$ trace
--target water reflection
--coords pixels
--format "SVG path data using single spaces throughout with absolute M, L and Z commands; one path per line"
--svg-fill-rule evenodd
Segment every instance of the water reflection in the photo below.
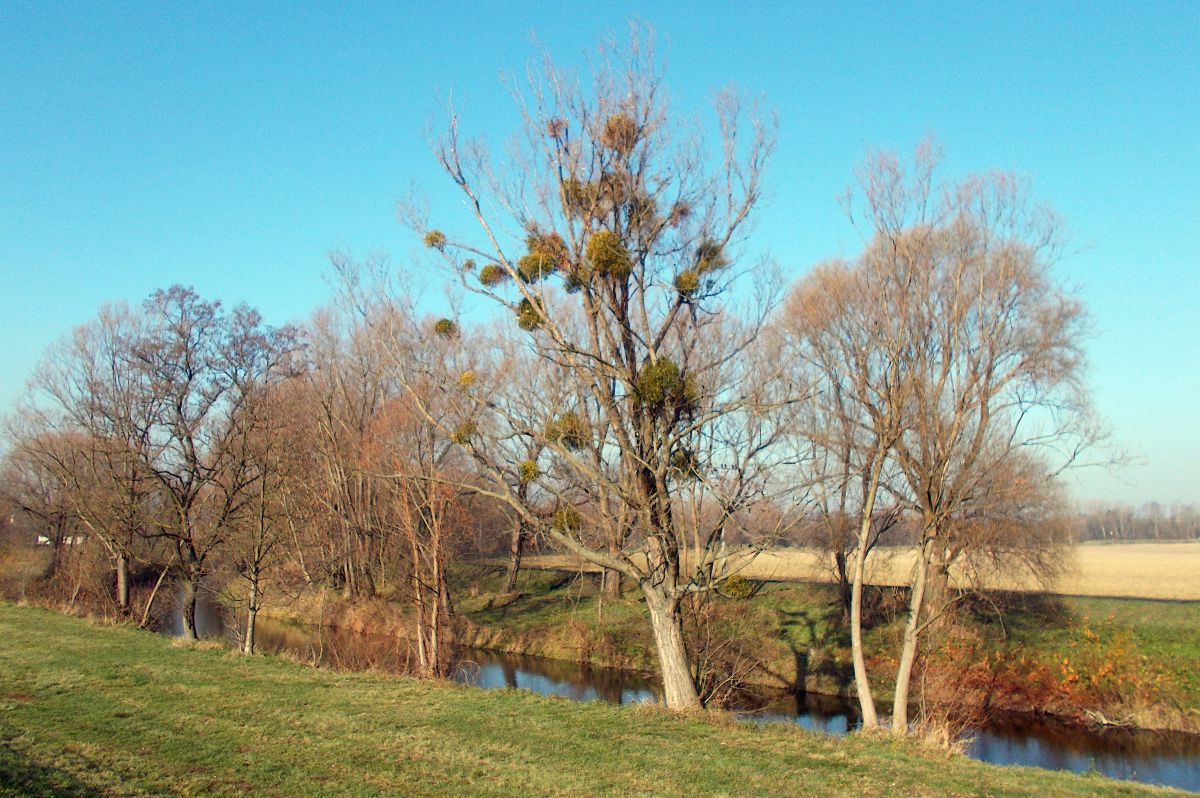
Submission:
M 487 689 L 502 688 L 525 689 L 544 695 L 560 696 L 576 701 L 591 701 L 600 700 L 617 704 L 656 702 L 660 699 L 651 680 L 638 674 L 611 669 L 591 668 L 574 663 L 524 656 L 503 654 L 475 649 L 462 650 L 453 674 L 455 681 Z
M 1200 791 L 1200 739 L 1183 735 L 1165 735 L 1142 731 L 1115 729 L 1093 732 L 1045 719 L 998 717 L 977 733 L 968 748 L 967 754 L 983 761 L 1007 764 L 1030 764 L 1040 767 L 1081 773 L 1094 771 L 1113 778 L 1180 787 L 1187 790 Z
M 1200 791 L 1200 738 L 1118 730 L 1095 731 L 1027 716 L 998 716 L 976 733 L 967 750 L 970 757 L 995 764 L 1032 766 L 1080 773 L 1095 771 L 1111 777 Z M 622 704 L 660 701 L 660 692 L 654 678 L 632 672 L 583 666 L 577 663 L 471 649 L 460 650 L 452 675 L 456 681 L 487 689 L 514 688 L 581 701 L 601 701 Z M 291 656 L 305 662 L 347 670 L 379 670 L 402 673 L 409 669 L 409 647 L 395 638 L 360 634 L 327 627 L 303 627 L 259 618 L 256 638 L 259 651 Z M 757 722 L 791 722 L 815 732 L 841 736 L 858 727 L 859 718 L 852 703 L 837 697 L 748 691 L 740 694 L 734 710 L 740 717 Z M 226 622 L 216 604 L 202 601 L 197 605 L 197 625 L 200 636 L 239 639 L 238 623 Z M 162 631 L 173 636 L 183 633 L 178 611 L 163 620 Z
M 770 722 L 792 722 L 810 731 L 836 736 L 842 736 L 859 727 L 861 720 L 854 705 L 840 697 L 807 693 L 799 694 L 760 693 L 748 692 L 741 696 L 734 710 L 741 718 Z

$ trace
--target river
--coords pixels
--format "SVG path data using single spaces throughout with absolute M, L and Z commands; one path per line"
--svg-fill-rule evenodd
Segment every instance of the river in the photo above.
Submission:
M 993 764 L 1030 766 L 1081 773 L 1097 772 L 1110 777 L 1200 791 L 1200 737 L 1115 729 L 1090 729 L 1027 715 L 998 715 L 974 732 L 966 750 L 968 756 Z M 622 670 L 590 667 L 577 663 L 475 649 L 461 649 L 453 675 L 454 680 L 486 689 L 514 688 L 581 701 L 601 700 L 619 704 L 660 701 L 658 686 L 651 676 Z M 403 672 L 405 649 L 393 638 L 281 623 L 259 617 L 256 637 L 258 650 L 265 653 L 287 653 L 302 660 L 345 670 L 370 669 Z M 853 703 L 840 697 L 754 692 L 740 696 L 738 714 L 753 722 L 791 722 L 815 732 L 841 736 L 857 728 L 858 719 Z M 236 639 L 238 631 L 215 602 L 201 601 L 197 607 L 197 625 L 200 636 Z M 177 610 L 161 623 L 162 633 L 179 636 L 183 629 Z

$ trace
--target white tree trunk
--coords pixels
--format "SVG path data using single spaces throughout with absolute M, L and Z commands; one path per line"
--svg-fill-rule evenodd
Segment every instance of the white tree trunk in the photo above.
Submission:
M 867 512 L 862 520 L 855 552 L 851 591 L 851 603 L 850 618 L 853 666 L 856 690 L 862 717 L 862 728 L 873 729 L 878 727 L 878 719 L 868 675 L 866 668 L 862 636 L 862 598 L 865 575 L 865 564 L 871 524 L 870 511 Z
M 929 573 L 929 563 L 935 539 L 925 536 L 925 540 L 919 552 L 919 557 L 910 600 L 910 610 L 898 667 L 893 706 L 892 731 L 898 734 L 906 734 L 908 730 L 908 705 L 912 672 L 917 654 L 923 614 L 926 589 Z
M 253 655 L 255 646 L 256 617 L 258 610 L 258 596 L 259 580 L 257 570 L 252 575 L 250 582 L 250 589 L 247 608 L 247 620 L 245 633 L 243 641 L 243 654 L 248 655 Z

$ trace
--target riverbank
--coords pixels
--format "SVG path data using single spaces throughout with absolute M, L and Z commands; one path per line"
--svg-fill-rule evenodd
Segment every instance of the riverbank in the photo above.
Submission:
M 540 698 L 521 691 L 488 691 L 371 673 L 345 673 L 309 668 L 275 657 L 243 658 L 223 647 L 183 646 L 127 626 L 103 627 L 49 611 L 0 603 L 0 795 L 381 795 L 657 795 L 662 794 L 847 795 L 1131 796 L 1183 794 L 1104 778 L 980 764 L 960 757 L 926 751 L 904 741 L 858 736 L 836 741 L 790 727 L 736 724 L 719 714 L 680 718 L 650 707 L 624 708 Z
M 1112 723 L 1149 730 L 1200 733 L 1200 603 L 996 593 L 970 607 L 969 622 L 954 629 L 930 663 L 926 689 L 933 700 L 958 704 L 970 712 L 994 711 L 1043 714 L 1081 724 Z M 642 604 L 634 591 L 617 600 L 601 600 L 592 575 L 532 570 L 523 573 L 516 594 L 503 594 L 500 573 L 481 566 L 458 573 L 459 642 L 473 647 L 587 663 L 595 666 L 654 671 L 654 650 Z M 735 673 L 747 685 L 844 696 L 854 695 L 848 641 L 835 590 L 826 584 L 770 583 L 750 600 L 718 599 L 690 632 L 699 647 L 710 649 L 703 666 Z M 404 609 L 384 599 L 351 603 L 325 590 L 269 611 L 302 623 L 322 622 L 365 633 L 404 636 Z M 898 651 L 903 597 L 888 590 L 874 590 L 867 632 L 867 651 Z M 868 663 L 878 699 L 889 697 L 896 663 L 886 656 L 876 656 Z

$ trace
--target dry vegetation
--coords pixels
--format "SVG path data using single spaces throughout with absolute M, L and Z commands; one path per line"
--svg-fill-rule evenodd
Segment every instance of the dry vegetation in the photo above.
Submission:
M 1052 585 L 1053 592 L 1065 595 L 1122 597 L 1170 600 L 1200 600 L 1200 542 L 1151 543 L 1141 542 L 1122 544 L 1082 544 L 1074 548 L 1072 566 Z M 787 548 L 763 553 L 745 568 L 743 574 L 752 579 L 788 581 L 833 581 L 835 577 L 830 556 L 814 549 Z M 901 586 L 909 583 L 914 557 L 912 549 L 880 549 L 874 552 L 868 566 L 868 583 Z M 1029 579 L 998 576 L 985 580 L 983 587 L 1002 590 L 1039 591 L 1040 587 Z M 548 555 L 528 558 L 529 567 L 551 569 L 573 569 L 581 567 L 578 562 L 567 556 Z

